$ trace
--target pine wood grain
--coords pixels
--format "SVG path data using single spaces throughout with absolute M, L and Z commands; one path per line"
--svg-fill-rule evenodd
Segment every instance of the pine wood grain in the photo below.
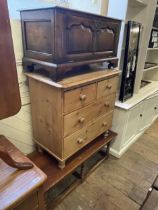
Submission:
M 98 72 L 95 68 L 95 71 L 91 71 L 91 69 L 88 73 L 84 73 L 79 75 L 66 78 L 57 83 L 52 81 L 51 79 L 40 74 L 36 73 L 26 73 L 27 76 L 39 81 L 40 81 L 54 87 L 63 89 L 68 90 L 74 88 L 76 88 L 82 85 L 85 85 L 91 83 L 96 82 L 100 80 L 108 79 L 119 75 L 120 73 L 120 71 L 116 69 L 117 70 L 111 70 L 105 69 L 101 71 L 99 69 Z
M 55 88 L 48 85 L 44 85 L 40 82 L 36 80 L 34 80 L 30 78 L 29 82 L 30 94 L 32 104 L 32 108 L 31 113 L 32 113 L 33 135 L 34 139 L 54 153 L 54 155 L 58 156 L 61 160 L 62 158 L 62 149 L 63 145 L 62 143 L 63 129 L 62 131 L 63 126 L 62 125 L 63 121 L 62 110 L 63 110 L 62 103 L 62 93 L 60 89 Z
M 115 93 L 116 89 L 117 89 L 118 81 L 118 77 L 117 77 L 110 79 L 99 82 L 98 83 L 97 94 L 97 98 L 98 98 L 109 95 L 113 93 Z
M 60 86 L 60 82 L 52 82 L 48 79 L 35 73 L 33 74 L 27 74 L 29 81 L 29 87 L 31 99 L 32 114 L 33 130 L 33 138 L 36 143 L 45 150 L 55 157 L 59 162 L 59 167 L 61 168 L 65 167 L 65 161 L 76 152 L 84 146 L 94 140 L 98 136 L 106 131 L 111 128 L 112 122 L 112 111 L 114 107 L 116 88 L 117 84 L 114 83 L 118 80 L 118 71 L 101 71 L 93 72 L 93 71 L 86 75 L 80 75 L 76 76 L 77 82 L 76 84 L 76 79 L 72 85 L 73 77 L 67 78 L 70 89 L 67 89 L 67 86 Z M 104 111 L 101 110 L 99 100 L 101 99 L 97 99 L 97 90 L 98 84 L 101 81 L 105 82 L 107 80 L 114 85 L 110 88 L 109 94 L 109 98 L 106 102 L 101 105 L 106 107 L 104 107 Z M 73 125 L 77 123 L 71 115 L 69 118 L 69 122 L 64 122 L 64 117 L 66 120 L 68 114 L 77 111 L 77 112 L 81 112 L 85 108 L 84 112 L 89 120 L 86 126 L 77 128 Z M 78 138 L 84 138 L 88 139 L 82 144 L 82 139 L 80 139 L 81 143 L 78 143 Z M 91 104 L 95 104 L 92 111 L 88 106 Z M 105 119 L 99 120 L 100 115 Z M 87 81 L 87 75 L 91 81 Z M 104 115 L 109 113 L 109 116 L 104 116 Z M 84 80 L 80 79 L 84 77 Z M 71 124 L 71 118 L 73 122 Z M 90 79 L 90 75 L 92 78 Z M 84 120 L 84 118 L 80 120 Z M 95 79 L 94 74 L 96 77 Z

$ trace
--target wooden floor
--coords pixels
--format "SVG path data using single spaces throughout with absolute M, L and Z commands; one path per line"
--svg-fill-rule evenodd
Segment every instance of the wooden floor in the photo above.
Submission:
M 119 159 L 117 159 L 111 156 L 108 161 L 105 161 L 96 171 L 91 174 L 83 184 L 78 187 L 59 205 L 54 210 L 91 210 L 89 209 L 98 210 L 137 210 L 140 206 L 145 198 L 146 194 L 148 190 L 155 178 L 158 173 L 158 119 L 133 146 Z

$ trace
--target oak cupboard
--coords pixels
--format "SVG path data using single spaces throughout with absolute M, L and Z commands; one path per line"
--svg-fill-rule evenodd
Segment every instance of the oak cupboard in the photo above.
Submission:
M 55 7 L 53 8 L 47 8 L 21 11 L 21 18 L 23 37 L 24 58 L 23 59 L 24 65 L 27 70 L 34 70 L 42 67 L 49 72 L 51 76 L 54 80 L 58 80 L 62 78 L 64 73 L 65 72 L 71 69 L 75 66 L 81 66 L 93 63 L 100 62 L 109 61 L 112 66 L 117 66 L 117 52 L 121 22 L 122 21 L 88 13 L 73 10 L 59 7 Z
M 109 130 L 112 124 L 112 118 L 113 114 L 116 90 L 119 71 L 104 70 L 100 71 L 91 72 L 80 75 L 67 78 L 57 83 L 48 78 L 36 73 L 27 73 L 29 80 L 29 87 L 30 91 L 32 112 L 33 130 L 33 134 L 34 140 L 38 145 L 46 150 L 56 158 L 59 162 L 59 167 L 61 168 L 65 167 L 65 161 L 75 153 L 92 141 L 98 136 Z

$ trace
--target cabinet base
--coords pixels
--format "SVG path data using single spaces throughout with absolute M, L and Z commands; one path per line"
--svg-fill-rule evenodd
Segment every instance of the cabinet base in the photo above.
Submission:
M 112 69 L 117 67 L 118 65 L 118 59 L 117 57 L 109 58 L 94 59 L 92 60 L 78 61 L 70 63 L 69 62 L 60 64 L 42 61 L 36 59 L 32 59 L 27 57 L 24 57 L 23 60 L 23 64 L 25 72 L 39 72 L 45 74 L 49 77 L 54 81 L 60 81 L 65 78 L 67 73 L 71 75 L 72 74 L 73 76 L 76 72 L 76 76 L 81 70 L 79 68 L 80 66 L 82 70 L 85 67 L 89 67 L 90 64 L 98 64 L 106 62 L 108 63 L 108 69 Z

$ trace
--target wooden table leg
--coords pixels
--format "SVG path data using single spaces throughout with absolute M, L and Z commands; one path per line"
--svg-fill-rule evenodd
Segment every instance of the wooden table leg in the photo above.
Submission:
M 85 170 L 85 166 L 84 162 L 81 166 L 80 171 L 80 176 L 82 181 L 84 181 L 85 177 L 84 168 Z
M 110 141 L 107 145 L 106 151 L 105 154 L 107 160 L 109 157 L 110 147 L 111 143 Z
M 67 161 L 58 161 L 58 166 L 60 169 L 64 169 L 65 167 L 65 162 Z
M 40 187 L 38 193 L 38 198 L 39 210 L 46 210 L 46 205 L 44 196 L 44 192 L 43 187 Z

